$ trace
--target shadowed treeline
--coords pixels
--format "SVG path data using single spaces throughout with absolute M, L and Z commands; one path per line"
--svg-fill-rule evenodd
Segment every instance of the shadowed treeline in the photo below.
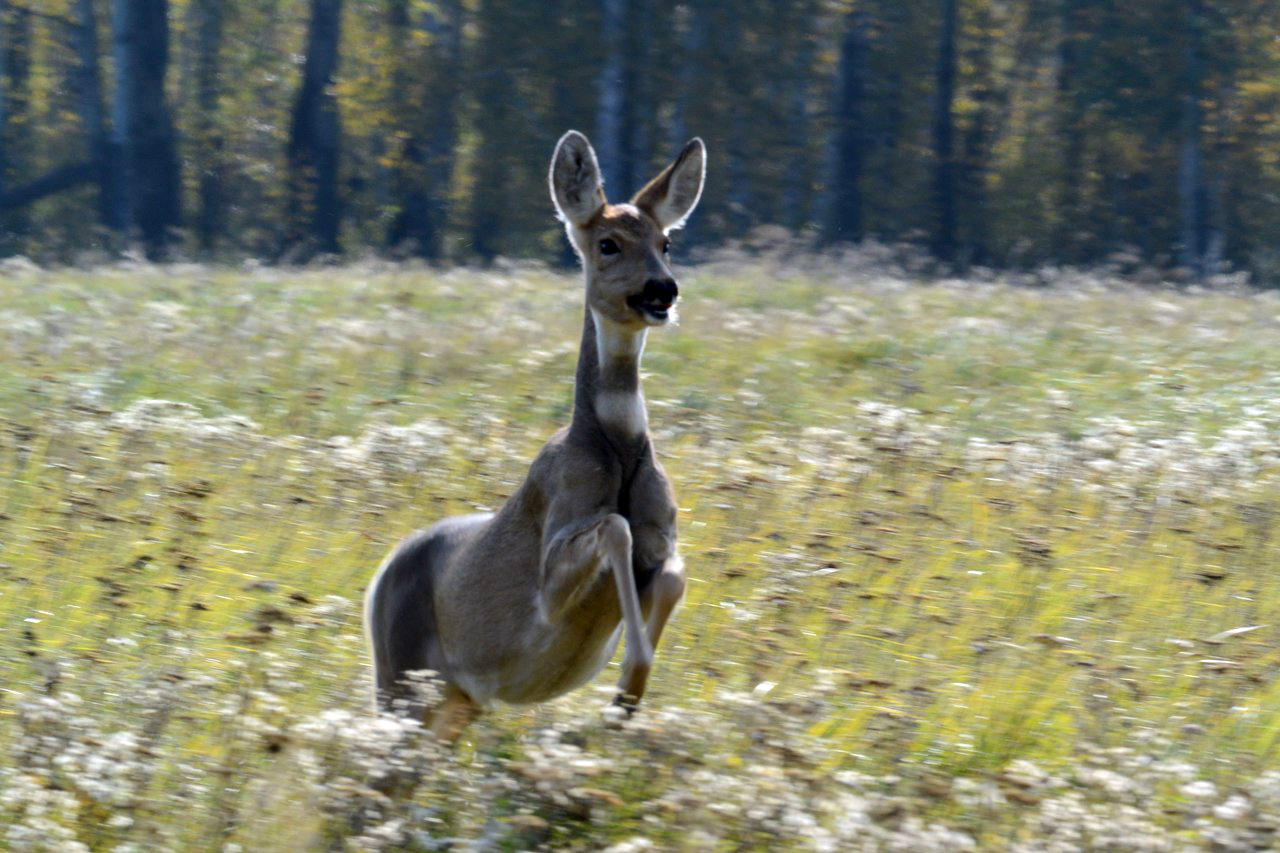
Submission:
M 0 250 L 54 260 L 139 243 L 155 258 L 174 253 L 300 260 L 317 254 L 372 250 L 459 261 L 564 252 L 546 197 L 544 164 L 556 137 L 570 126 L 588 133 L 600 152 L 612 198 L 626 196 L 692 134 L 707 140 L 711 158 L 703 218 L 681 237 L 683 243 L 733 240 L 766 223 L 806 232 L 819 242 L 915 242 L 943 261 L 964 265 L 1092 264 L 1119 257 L 1203 274 L 1225 266 L 1248 269 L 1266 283 L 1279 275 L 1280 192 L 1280 57 L 1278 0 L 1154 0 L 1134 5 L 1095 0 L 901 0 L 762 2 L 403 0 L 0 0 Z

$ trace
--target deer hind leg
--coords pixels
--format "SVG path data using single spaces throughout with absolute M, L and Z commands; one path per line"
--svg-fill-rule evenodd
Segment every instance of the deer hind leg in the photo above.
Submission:
M 453 743 L 465 728 L 481 713 L 481 708 L 464 691 L 452 684 L 446 684 L 441 701 L 427 712 L 424 718 L 424 726 L 433 733 L 438 740 L 444 743 Z
M 375 705 L 380 711 L 420 718 L 425 710 L 421 692 L 407 677 L 408 673 L 426 670 L 440 671 L 443 661 L 440 651 L 434 604 L 434 591 L 438 557 L 437 534 L 425 530 L 410 537 L 392 552 L 371 582 L 365 601 L 365 626 L 374 666 Z
M 645 589 L 641 597 L 641 605 L 646 622 L 646 634 L 651 648 L 656 649 L 662 633 L 671 615 L 683 596 L 686 585 L 682 559 L 677 555 L 673 555 L 665 562 Z M 629 715 L 634 712 L 645 690 L 651 664 L 635 665 L 624 659 L 623 670 L 614 704 L 621 706 Z

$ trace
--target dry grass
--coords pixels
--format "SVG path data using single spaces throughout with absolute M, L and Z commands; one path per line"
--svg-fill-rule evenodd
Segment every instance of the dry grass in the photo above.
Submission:
M 443 515 L 497 505 L 518 481 L 537 446 L 567 417 L 581 308 L 577 280 L 534 267 L 444 272 L 373 264 L 315 271 L 187 267 L 41 271 L 10 263 L 0 283 L 0 551 L 0 846 L 12 849 L 445 849 L 474 843 L 486 848 L 943 850 L 1238 849 L 1271 845 L 1280 824 L 1280 593 L 1273 536 L 1280 503 L 1280 300 L 1267 293 L 1148 290 L 1066 271 L 1023 281 L 914 282 L 906 271 L 853 257 L 709 261 L 684 277 L 683 326 L 650 337 L 646 389 L 657 446 L 677 486 L 690 590 L 664 641 L 645 710 L 619 730 L 600 716 L 612 679 L 537 709 L 501 709 L 474 725 L 453 753 L 368 710 L 368 673 L 355 603 L 378 560 L 401 535 Z

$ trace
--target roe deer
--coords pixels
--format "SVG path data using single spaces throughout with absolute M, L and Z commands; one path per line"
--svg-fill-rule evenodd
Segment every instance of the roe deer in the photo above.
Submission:
M 679 290 L 668 265 L 668 231 L 681 226 L 700 200 L 705 172 L 705 147 L 699 138 L 687 143 L 676 159 L 626 204 L 608 204 L 596 155 L 584 135 L 570 130 L 556 144 L 549 177 L 552 199 L 585 270 L 586 304 L 571 423 L 551 437 L 531 465 L 527 478 L 498 512 L 448 519 L 409 537 L 388 556 L 370 584 L 365 603 L 366 627 L 373 657 L 378 706 L 420 715 L 440 739 L 452 740 L 481 710 L 496 700 L 513 703 L 541 702 L 583 685 L 607 665 L 625 628 L 625 651 L 615 704 L 632 714 L 643 695 L 655 646 L 686 585 L 676 546 L 676 506 L 671 486 L 652 449 L 638 370 L 648 328 L 670 322 Z M 404 675 L 415 670 L 434 670 L 444 682 L 444 698 L 426 715 Z

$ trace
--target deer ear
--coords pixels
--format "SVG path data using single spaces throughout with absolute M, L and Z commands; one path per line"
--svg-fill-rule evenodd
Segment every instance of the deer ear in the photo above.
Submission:
M 694 138 L 687 143 L 673 163 L 665 169 L 636 194 L 632 203 L 652 217 L 664 231 L 682 227 L 685 221 L 697 205 L 704 185 L 706 156 L 704 142 L 699 138 Z
M 559 140 L 552 158 L 549 177 L 551 195 L 560 218 L 569 225 L 585 226 L 605 204 L 605 198 L 600 170 L 595 153 L 586 137 L 577 131 L 570 130 Z

